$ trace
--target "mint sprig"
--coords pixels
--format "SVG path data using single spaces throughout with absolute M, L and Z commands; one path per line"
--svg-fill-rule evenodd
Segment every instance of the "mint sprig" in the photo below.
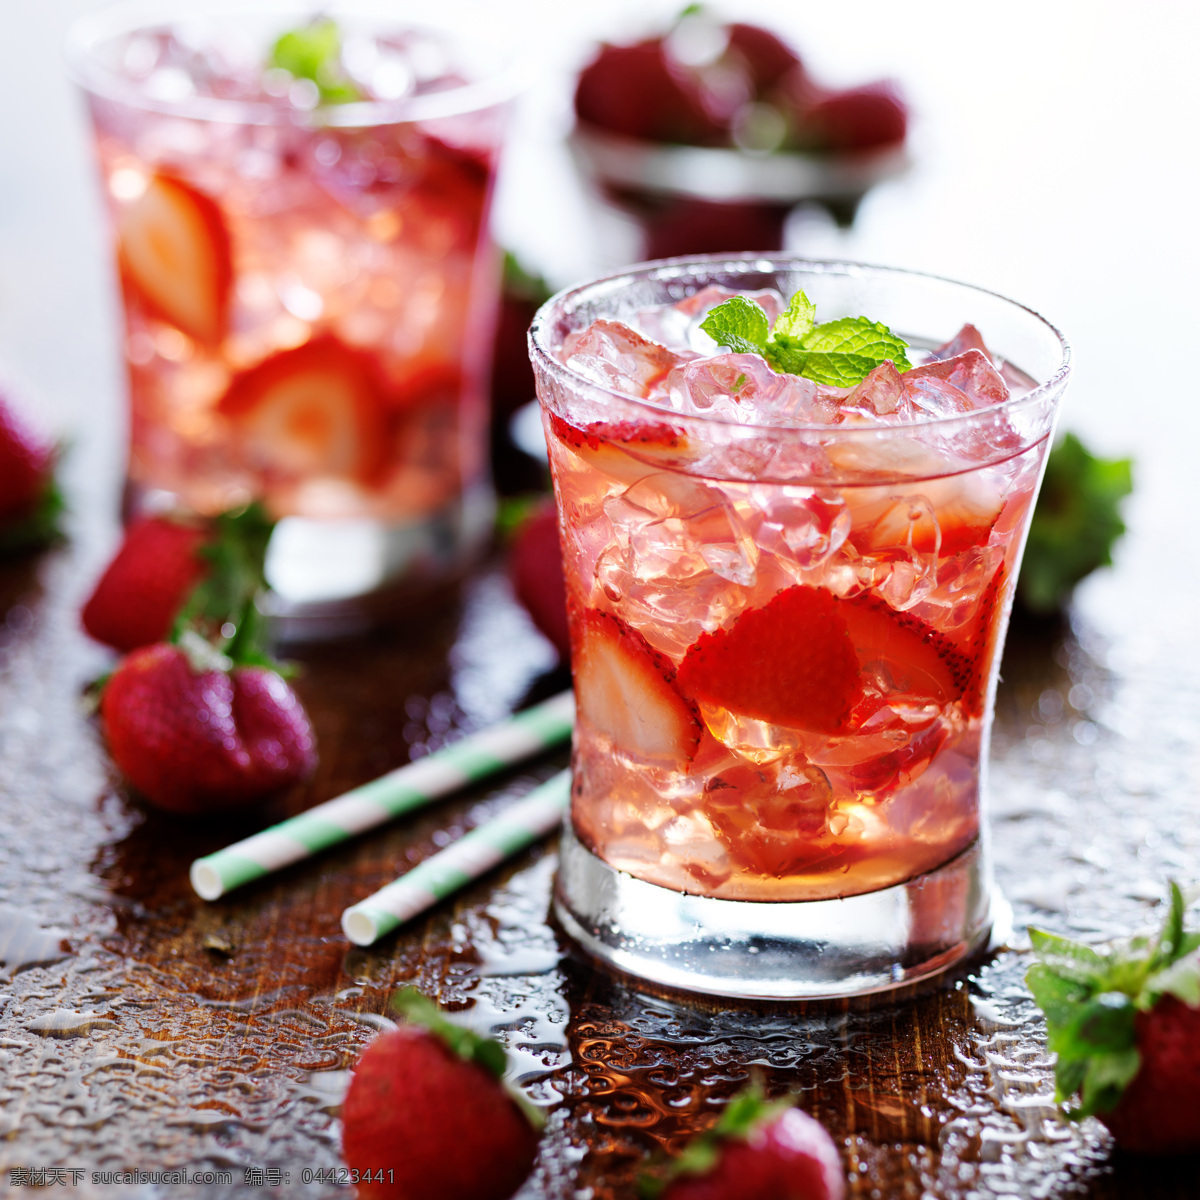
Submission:
M 268 67 L 285 70 L 298 79 L 307 79 L 316 85 L 321 103 L 330 104 L 353 102 L 363 99 L 362 92 L 347 75 L 341 59 L 341 32 L 336 22 L 326 17 L 318 17 L 305 27 L 286 32 L 277 39 L 268 58 Z
M 815 323 L 815 305 L 799 290 L 771 328 L 764 308 L 745 296 L 735 296 L 712 309 L 701 323 L 701 330 L 735 353 L 755 353 L 763 356 L 776 371 L 804 377 L 825 385 L 847 387 L 856 385 L 884 361 L 891 361 L 899 372 L 910 370 L 906 343 L 883 324 L 861 317 L 847 317 L 820 324 Z
M 1150 1011 L 1164 995 L 1173 995 L 1188 1004 L 1200 1004 L 1200 933 L 1184 931 L 1185 897 L 1172 881 L 1168 909 L 1162 930 L 1154 937 L 1136 937 L 1102 951 L 1031 927 L 1030 936 L 1038 961 L 1027 971 L 1026 982 L 1047 1020 L 1048 1048 L 1056 1054 L 1056 1099 L 1062 1104 L 1078 1094 L 1079 1103 L 1067 1111 L 1075 1119 L 1112 1110 L 1141 1066 L 1136 1041 L 1137 1012 Z

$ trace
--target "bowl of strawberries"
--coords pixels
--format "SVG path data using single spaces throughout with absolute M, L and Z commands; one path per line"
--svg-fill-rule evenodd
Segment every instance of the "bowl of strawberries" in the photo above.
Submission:
M 604 198 L 633 216 L 642 231 L 644 258 L 782 248 L 787 213 L 806 200 L 824 205 L 839 222 L 848 224 L 867 189 L 907 169 L 908 108 L 895 83 L 884 79 L 849 88 L 833 89 L 815 79 L 791 45 L 767 28 L 741 22 L 723 23 L 701 10 L 687 9 L 666 33 L 630 44 L 603 44 L 579 75 L 574 98 L 576 122 L 569 141 L 576 163 Z

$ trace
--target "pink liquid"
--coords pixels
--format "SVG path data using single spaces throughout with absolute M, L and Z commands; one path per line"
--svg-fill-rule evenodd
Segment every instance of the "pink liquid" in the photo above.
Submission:
M 853 483 L 804 485 L 793 470 L 772 475 L 770 438 L 736 447 L 697 444 L 694 422 L 673 439 L 670 382 L 695 353 L 639 349 L 624 357 L 607 342 L 599 356 L 621 376 L 615 387 L 661 406 L 638 419 L 606 425 L 560 397 L 542 396 L 564 547 L 578 701 L 572 818 L 578 838 L 611 866 L 668 888 L 727 899 L 802 900 L 845 896 L 887 887 L 944 864 L 978 838 L 981 767 L 999 650 L 1045 443 L 1004 451 L 1004 432 L 951 451 L 918 419 L 884 453 L 851 436 L 828 439 L 825 452 Z M 590 668 L 598 636 L 642 669 L 617 706 L 610 703 L 612 675 Z M 844 394 L 807 396 L 846 427 L 904 423 L 892 413 L 864 416 Z M 638 709 L 648 695 L 652 726 L 664 709 L 676 715 L 664 740 L 629 735 L 621 713 Z M 775 667 L 797 663 L 795 692 L 787 675 L 775 703 L 757 693 Z M 570 355 L 594 344 L 571 338 L 563 355 L 576 370 L 601 370 Z M 990 368 L 971 404 L 984 407 L 999 377 Z M 782 613 L 819 612 L 827 625 L 788 622 Z M 671 312 L 643 315 L 643 328 L 671 326 Z M 826 636 L 847 640 L 852 651 L 804 644 Z
M 164 30 L 129 37 L 146 88 L 190 72 L 195 93 L 279 106 L 279 119 L 264 123 L 195 119 L 90 96 L 106 195 L 116 235 L 126 319 L 125 348 L 131 395 L 130 479 L 141 492 L 162 492 L 201 512 L 214 512 L 258 497 L 277 515 L 413 521 L 443 509 L 484 476 L 484 379 L 497 290 L 494 253 L 486 235 L 486 217 L 501 129 L 498 108 L 420 122 L 378 123 L 358 128 L 325 127 L 264 92 L 261 70 L 197 77 L 196 57 Z M 457 82 L 448 74 L 420 85 L 434 91 Z M 402 40 L 381 46 L 400 62 L 406 50 Z

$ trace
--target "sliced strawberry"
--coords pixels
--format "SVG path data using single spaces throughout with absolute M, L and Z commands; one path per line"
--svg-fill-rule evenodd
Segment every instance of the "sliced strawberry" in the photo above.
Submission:
M 615 746 L 635 757 L 680 762 L 690 760 L 699 743 L 701 727 L 697 712 L 674 685 L 674 669 L 669 659 L 654 650 L 640 634 L 610 614 L 593 609 L 582 616 L 574 629 L 573 670 L 580 719 L 613 741 Z
M 296 348 L 276 354 L 237 376 L 220 402 L 217 410 L 230 422 L 235 443 L 248 464 L 257 469 L 292 477 L 335 476 L 370 484 L 386 458 L 385 403 L 373 359 L 329 335 L 323 335 Z
M 580 430 L 552 412 L 547 415 L 553 436 L 593 468 L 612 479 L 632 483 L 656 469 L 655 459 L 659 457 L 668 460 L 687 445 L 682 431 L 662 422 L 644 422 L 594 423 Z M 669 461 L 664 461 L 659 469 L 669 468 Z
M 896 610 L 876 596 L 866 594 L 839 602 L 839 611 L 845 623 L 859 662 L 865 673 L 881 666 L 886 671 L 889 694 L 907 696 L 916 700 L 945 705 L 959 698 L 973 680 L 973 663 L 948 637 L 911 615 Z
M 1004 505 L 1004 497 L 995 485 L 977 471 L 919 482 L 906 495 L 871 489 L 864 495 L 851 501 L 854 523 L 849 541 L 863 554 L 874 555 L 889 551 L 916 552 L 949 557 L 977 545 L 985 545 Z
M 118 255 L 124 279 L 150 310 L 197 341 L 207 345 L 219 344 L 226 332 L 233 274 L 230 236 L 222 212 L 213 199 L 173 176 L 159 173 L 151 178 L 141 196 L 119 212 L 117 221 Z
M 746 611 L 729 628 L 703 634 L 688 651 L 676 676 L 680 689 L 695 700 L 773 724 L 828 734 L 842 733 L 861 691 L 859 664 L 842 610 L 844 606 L 827 590 L 798 585 L 778 593 L 763 607 Z

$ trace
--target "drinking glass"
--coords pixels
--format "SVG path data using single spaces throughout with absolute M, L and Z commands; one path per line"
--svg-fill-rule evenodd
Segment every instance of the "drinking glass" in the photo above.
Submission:
M 293 632 L 315 634 L 352 630 L 385 613 L 394 589 L 438 581 L 459 572 L 490 533 L 492 502 L 486 461 L 488 352 L 498 303 L 499 264 L 488 234 L 488 210 L 509 100 L 518 82 L 511 57 L 424 19 L 414 26 L 397 12 L 332 8 L 341 44 L 340 95 L 325 96 L 316 82 L 268 65 L 275 40 L 312 19 L 308 11 L 265 5 L 220 9 L 158 5 L 125 7 L 82 20 L 69 35 L 68 60 L 90 108 L 123 296 L 131 409 L 126 514 L 177 506 L 208 515 L 258 499 L 279 521 L 266 569 Z
M 984 806 L 987 752 L 997 672 L 1024 540 L 1069 368 L 1069 347 L 1055 328 L 1028 308 L 985 290 L 916 272 L 780 256 L 679 258 L 640 266 L 563 291 L 540 310 L 529 335 L 559 512 L 577 699 L 572 806 L 562 846 L 554 905 L 563 927 L 591 954 L 621 970 L 663 985 L 714 994 L 781 999 L 845 995 L 891 988 L 934 974 L 979 948 L 1005 909 L 992 884 Z M 851 417 L 834 424 L 749 414 L 726 397 L 709 411 L 672 403 L 664 385 L 648 400 L 630 380 L 660 380 L 684 359 L 602 323 L 580 341 L 596 321 L 625 321 L 699 349 L 695 326 L 712 287 L 740 293 L 807 294 L 822 321 L 861 314 L 887 325 L 918 352 L 982 337 L 1004 380 L 993 403 L 915 420 Z M 761 387 L 813 388 L 738 359 Z M 693 397 L 719 388 L 718 367 L 690 376 Z

